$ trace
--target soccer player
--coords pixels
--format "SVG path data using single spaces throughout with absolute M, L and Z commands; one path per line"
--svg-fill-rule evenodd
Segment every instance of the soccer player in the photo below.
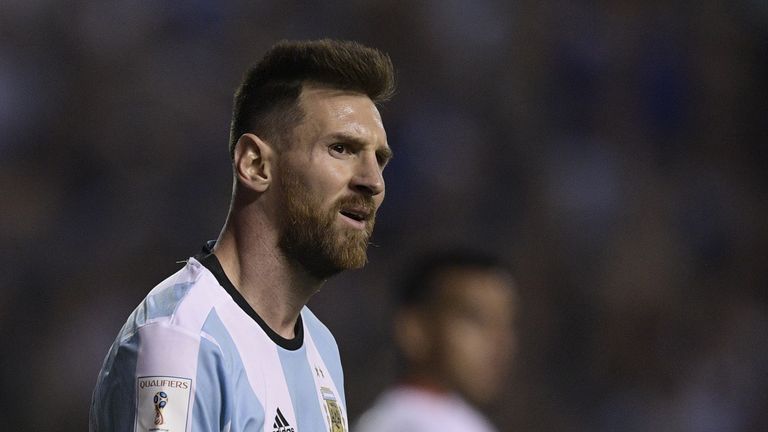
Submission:
M 385 391 L 357 423 L 355 432 L 384 432 L 407 431 L 434 432 L 490 432 L 495 429 L 477 408 L 492 401 L 504 384 L 514 346 L 513 318 L 516 305 L 516 293 L 511 276 L 496 258 L 480 253 L 460 250 L 432 254 L 425 257 L 418 263 L 400 290 L 394 318 L 394 338 L 402 363 L 402 373 L 399 384 Z
M 248 72 L 235 95 L 230 141 L 234 179 L 230 211 L 218 240 L 207 244 L 202 253 L 189 259 L 184 267 L 151 290 L 127 320 L 106 357 L 93 394 L 90 418 L 91 431 L 254 431 L 277 432 L 348 431 L 348 422 L 339 352 L 332 334 L 305 305 L 329 277 L 343 270 L 363 267 L 376 212 L 384 197 L 383 170 L 392 155 L 376 104 L 390 97 L 394 87 L 393 68 L 388 55 L 354 42 L 322 40 L 278 43 Z

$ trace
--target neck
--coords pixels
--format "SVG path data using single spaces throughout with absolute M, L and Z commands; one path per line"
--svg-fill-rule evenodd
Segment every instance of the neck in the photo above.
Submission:
M 294 329 L 298 316 L 313 294 L 321 288 L 323 281 L 311 277 L 299 264 L 288 259 L 278 246 L 278 231 L 272 226 L 268 225 L 268 215 L 253 211 L 249 213 L 246 209 L 231 212 L 214 248 L 214 252 L 227 276 L 249 304 L 271 329 L 284 338 L 291 339 L 295 336 Z

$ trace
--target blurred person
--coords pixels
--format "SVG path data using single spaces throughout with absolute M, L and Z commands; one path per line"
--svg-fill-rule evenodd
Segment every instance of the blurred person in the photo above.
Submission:
M 393 68 L 388 55 L 354 42 L 323 40 L 278 43 L 247 73 L 235 95 L 230 141 L 234 180 L 229 215 L 217 241 L 208 242 L 201 253 L 189 259 L 184 267 L 154 288 L 131 314 L 108 353 L 98 377 L 91 404 L 90 427 L 91 431 L 221 431 L 263 430 L 276 432 L 347 431 L 348 421 L 339 352 L 332 334 L 305 305 L 330 277 L 346 269 L 360 268 L 367 262 L 367 247 L 376 212 L 384 197 L 383 171 L 391 155 L 377 104 L 389 98 L 394 90 Z
M 496 430 L 478 409 L 492 403 L 505 383 L 514 348 L 513 321 L 517 302 L 514 284 L 510 274 L 497 258 L 479 252 L 458 251 L 430 253 L 417 263 L 401 288 L 395 308 L 393 335 L 402 365 L 399 383 L 379 396 L 373 407 L 363 414 L 356 425 L 355 432 L 436 431 L 486 432 Z

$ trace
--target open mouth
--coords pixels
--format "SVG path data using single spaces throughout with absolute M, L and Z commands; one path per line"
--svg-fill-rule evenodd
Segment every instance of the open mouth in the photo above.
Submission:
M 340 213 L 345 216 L 351 219 L 356 221 L 361 222 L 367 219 L 367 215 L 356 211 L 348 210 L 341 210 Z

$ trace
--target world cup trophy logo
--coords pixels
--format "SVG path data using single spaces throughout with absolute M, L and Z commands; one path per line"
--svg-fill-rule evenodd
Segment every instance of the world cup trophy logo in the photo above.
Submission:
M 162 411 L 167 404 L 167 400 L 168 398 L 166 393 L 162 391 L 155 393 L 154 400 L 155 413 L 154 424 L 157 425 L 161 425 L 164 423 L 164 419 Z

